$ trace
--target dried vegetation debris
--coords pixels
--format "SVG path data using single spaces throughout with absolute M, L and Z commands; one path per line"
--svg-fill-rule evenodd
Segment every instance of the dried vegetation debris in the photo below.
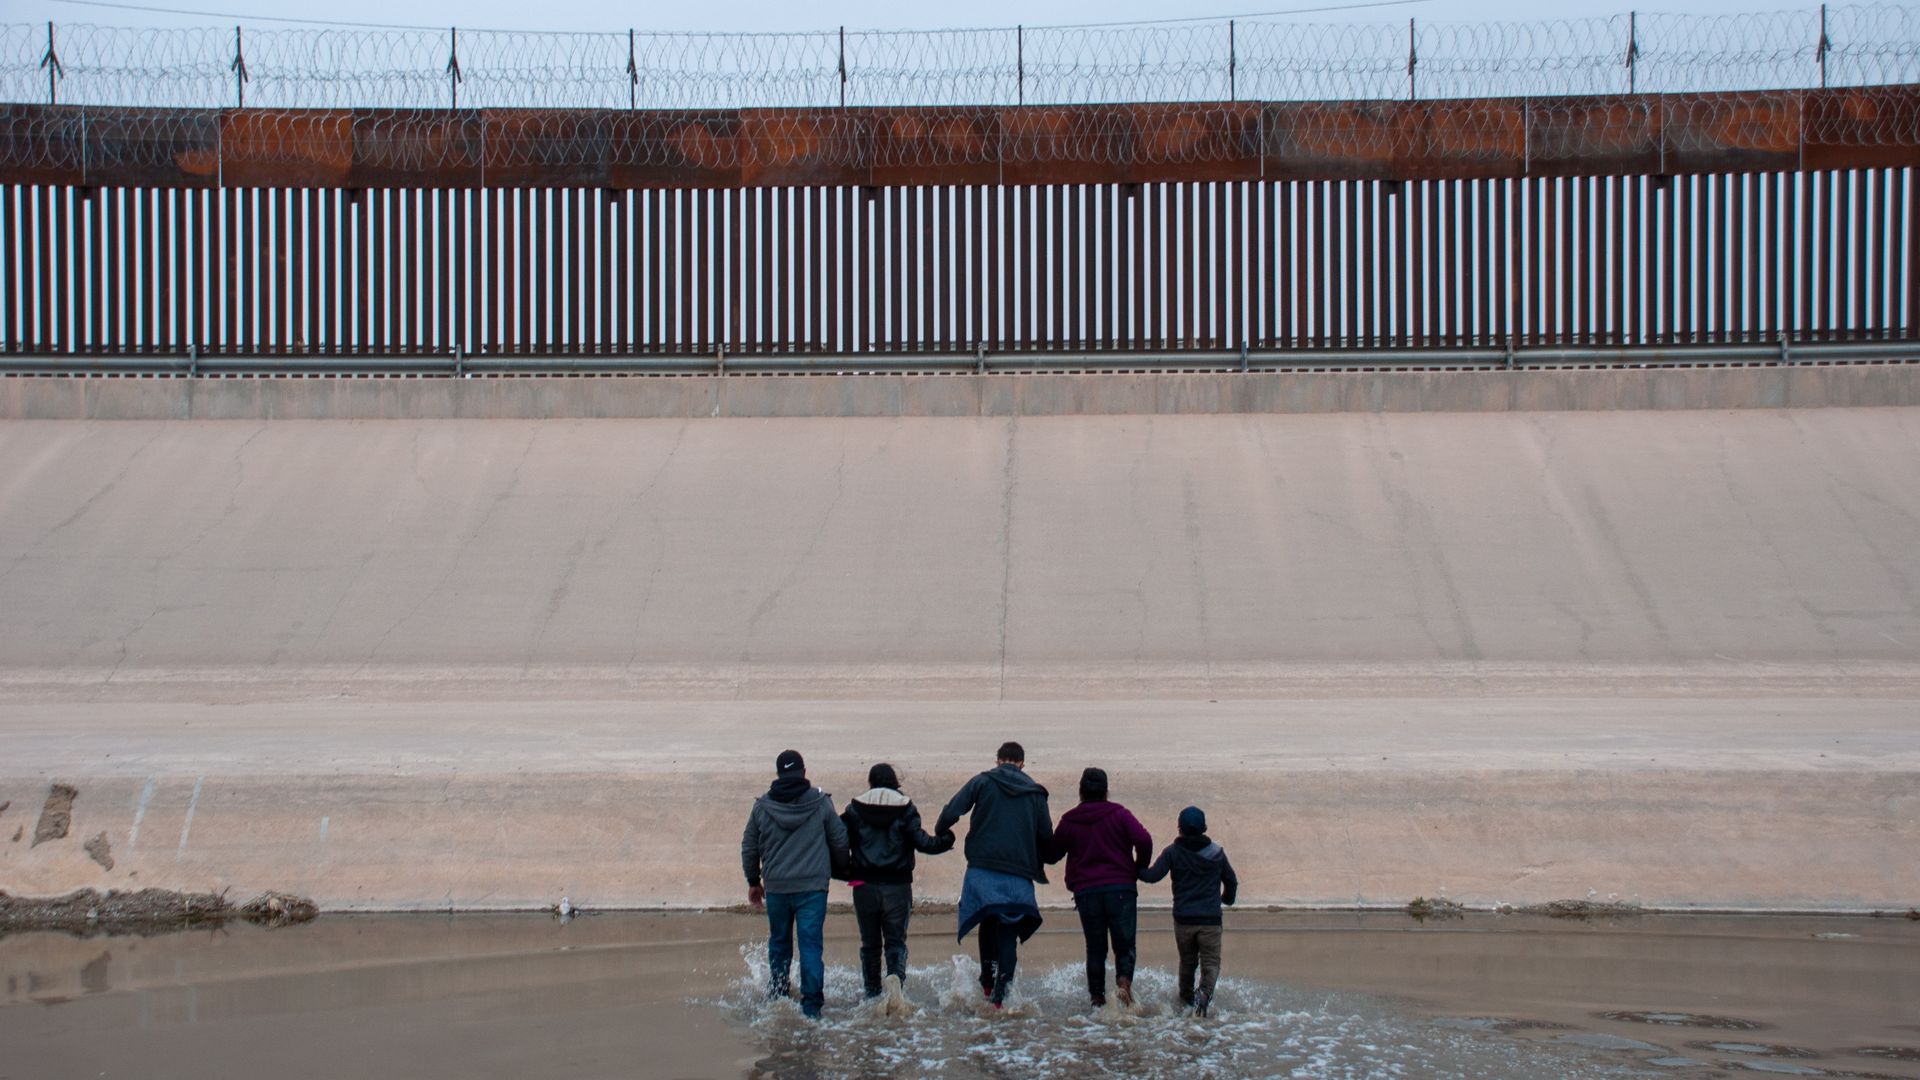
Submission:
M 100 934 L 153 934 L 186 929 L 219 927 L 234 919 L 274 927 L 310 921 L 318 915 L 319 907 L 309 899 L 271 891 L 237 907 L 222 893 L 188 893 L 159 888 L 99 891 L 89 888 L 50 898 L 17 897 L 0 890 L 0 935 L 45 930 L 62 931 L 85 937 Z

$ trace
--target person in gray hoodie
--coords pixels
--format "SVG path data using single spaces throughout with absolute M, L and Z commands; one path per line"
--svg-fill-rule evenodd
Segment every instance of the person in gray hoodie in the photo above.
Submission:
M 1037 930 L 1043 921 L 1037 906 L 1035 884 L 1047 882 L 1042 859 L 1051 846 L 1053 833 L 1046 789 L 1024 773 L 1024 750 L 1018 742 L 1006 742 L 997 751 L 995 768 L 976 775 L 946 804 L 936 822 L 936 834 L 948 835 L 962 815 L 972 815 L 964 849 L 967 865 L 958 912 L 959 940 L 978 925 L 982 991 L 995 1009 L 1003 1005 L 1017 965 L 1017 947 Z
M 800 956 L 802 1013 L 809 1018 L 818 1018 L 824 1003 L 823 931 L 830 878 L 845 871 L 848 861 L 848 836 L 828 794 L 814 787 L 806 778 L 804 760 L 796 750 L 785 750 L 776 759 L 777 777 L 766 794 L 756 799 L 742 836 L 741 853 L 750 905 L 765 908 L 769 921 L 769 998 L 788 996 L 796 931 Z

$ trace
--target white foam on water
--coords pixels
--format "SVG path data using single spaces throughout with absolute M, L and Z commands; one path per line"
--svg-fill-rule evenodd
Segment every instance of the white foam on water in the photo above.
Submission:
M 860 972 L 850 965 L 828 965 L 825 982 L 826 1007 L 819 1021 L 806 1020 L 793 1000 L 768 1001 L 765 944 L 742 946 L 743 975 L 717 1005 L 756 1033 L 767 1051 L 754 1074 L 765 1077 L 1013 1076 L 1270 1077 L 1294 1080 L 1426 1080 L 1531 1080 L 1538 1077 L 1597 1078 L 1643 1074 L 1631 1058 L 1440 1025 L 1401 1013 L 1365 996 L 1314 992 L 1277 983 L 1223 978 L 1210 1015 L 1200 1019 L 1178 1003 L 1174 972 L 1150 967 L 1135 971 L 1133 1009 L 1090 1007 L 1081 964 L 1022 967 L 1002 1011 L 987 1006 L 978 984 L 978 964 L 968 955 L 913 970 L 904 989 L 913 1010 L 909 1016 L 888 1016 L 866 1000 Z

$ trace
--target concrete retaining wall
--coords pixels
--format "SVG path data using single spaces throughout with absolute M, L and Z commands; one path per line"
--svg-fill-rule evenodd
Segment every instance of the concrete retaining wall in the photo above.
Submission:
M 32 376 L 0 378 L 0 419 L 258 419 L 643 418 L 822 416 L 1038 416 L 1092 414 L 1559 411 L 1637 409 L 1725 409 L 1920 405 L 1920 364 L 1853 364 L 1841 366 L 1453 371 L 919 375 L 762 375 L 635 377 L 443 377 L 183 378 Z

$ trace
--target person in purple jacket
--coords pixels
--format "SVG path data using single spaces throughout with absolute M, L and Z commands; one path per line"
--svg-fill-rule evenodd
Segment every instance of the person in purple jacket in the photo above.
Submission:
M 1066 883 L 1073 894 L 1085 937 L 1087 984 L 1093 1006 L 1105 1006 L 1106 960 L 1110 941 L 1114 959 L 1116 996 L 1123 1005 L 1133 1005 L 1131 986 L 1136 958 L 1138 875 L 1149 866 L 1153 843 L 1147 830 L 1125 807 L 1108 799 L 1108 778 L 1104 770 L 1090 766 L 1084 770 L 1079 787 L 1081 803 L 1064 814 L 1054 831 L 1046 862 L 1051 863 L 1067 858 Z

